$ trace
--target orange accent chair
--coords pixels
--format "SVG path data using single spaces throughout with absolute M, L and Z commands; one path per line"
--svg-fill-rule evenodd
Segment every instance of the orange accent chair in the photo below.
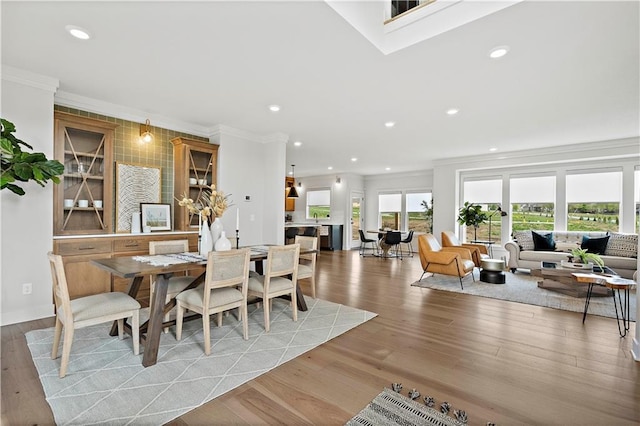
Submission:
M 464 289 L 462 279 L 470 274 L 475 282 L 473 272 L 475 265 L 471 257 L 471 253 L 467 248 L 461 247 L 441 247 L 436 238 L 432 234 L 429 233 L 418 236 L 418 242 L 419 254 L 423 270 L 420 281 L 426 272 L 455 276 L 459 278 L 462 290 Z
M 461 243 L 454 233 L 451 231 L 444 231 L 441 233 L 442 245 L 444 247 L 463 247 L 468 249 L 471 253 L 473 261 L 476 267 L 481 267 L 481 259 L 489 259 L 487 247 L 483 244 Z

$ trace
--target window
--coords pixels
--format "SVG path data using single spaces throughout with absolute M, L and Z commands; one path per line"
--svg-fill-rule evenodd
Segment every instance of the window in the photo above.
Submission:
M 379 194 L 379 220 L 380 228 L 388 228 L 396 230 L 401 229 L 400 217 L 402 200 L 402 193 L 393 193 L 391 194 Z
M 554 230 L 555 194 L 555 176 L 538 176 L 534 177 L 512 177 L 510 180 L 510 190 L 512 231 L 530 230 Z
M 482 205 L 482 211 L 488 217 L 492 214 L 490 223 L 488 220 L 477 228 L 471 227 L 467 227 L 465 235 L 465 241 L 484 240 L 500 241 L 501 237 L 501 214 L 494 214 L 500 205 L 502 198 L 502 179 L 493 179 L 489 180 L 466 180 L 463 184 L 463 192 L 464 202 Z
M 418 192 L 414 193 L 407 193 L 406 196 L 407 230 L 413 230 L 417 232 L 424 232 L 433 233 L 433 222 L 432 224 L 433 213 L 432 194 L 429 192 Z
M 330 207 L 331 191 L 328 189 L 324 189 L 320 190 L 307 190 L 306 207 L 306 219 L 325 219 L 330 217 Z
M 622 190 L 622 172 L 600 172 L 598 173 L 585 173 L 567 174 L 566 179 L 567 221 L 567 230 L 572 231 L 618 231 L 620 227 L 620 220 L 619 215 Z

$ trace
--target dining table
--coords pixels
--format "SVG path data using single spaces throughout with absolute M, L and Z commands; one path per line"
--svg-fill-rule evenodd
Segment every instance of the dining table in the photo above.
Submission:
M 393 247 L 385 243 L 385 237 L 388 232 L 398 232 L 402 234 L 407 234 L 409 231 L 389 230 L 368 230 L 365 232 L 373 234 L 377 234 L 378 242 L 378 246 L 382 249 L 383 253 L 380 257 L 385 257 L 385 258 L 389 257 L 389 250 Z
M 156 277 L 155 291 L 153 300 L 150 306 L 149 319 L 140 325 L 140 342 L 144 347 L 142 366 L 147 367 L 156 364 L 162 329 L 176 324 L 175 319 L 164 321 L 164 317 L 176 304 L 175 297 L 165 303 L 170 278 L 174 273 L 197 269 L 202 266 L 203 271 L 184 290 L 195 288 L 204 281 L 207 260 L 196 253 L 173 254 L 173 259 L 179 259 L 181 262 L 166 261 L 168 255 L 150 255 L 124 256 L 95 259 L 91 260 L 91 264 L 110 273 L 114 276 L 131 279 L 128 289 L 128 293 L 131 297 L 136 298 L 144 277 L 151 275 Z M 263 261 L 267 259 L 269 245 L 248 246 L 251 250 L 250 259 L 255 265 L 256 273 L 263 274 Z M 308 310 L 304 296 L 298 283 L 296 283 L 297 306 L 300 311 Z M 117 322 L 114 321 L 109 334 L 114 337 L 118 333 Z M 317 250 L 304 249 L 299 253 L 304 254 L 317 252 Z M 131 326 L 125 321 L 124 328 L 131 335 Z M 195 319 L 199 316 L 193 316 L 188 319 Z

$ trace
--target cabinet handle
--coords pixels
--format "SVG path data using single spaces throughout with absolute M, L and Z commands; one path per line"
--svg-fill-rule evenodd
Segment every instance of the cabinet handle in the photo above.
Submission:
M 140 245 L 137 243 L 134 243 L 130 244 L 125 244 L 125 247 L 137 247 Z
M 79 250 L 93 250 L 96 248 L 94 247 L 79 247 Z

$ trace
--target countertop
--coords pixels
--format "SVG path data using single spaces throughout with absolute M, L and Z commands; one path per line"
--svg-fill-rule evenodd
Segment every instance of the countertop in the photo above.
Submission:
M 296 227 L 315 227 L 331 225 L 335 226 L 339 225 L 343 225 L 340 223 L 325 221 L 321 221 L 317 223 L 315 222 L 285 222 L 284 228 Z

